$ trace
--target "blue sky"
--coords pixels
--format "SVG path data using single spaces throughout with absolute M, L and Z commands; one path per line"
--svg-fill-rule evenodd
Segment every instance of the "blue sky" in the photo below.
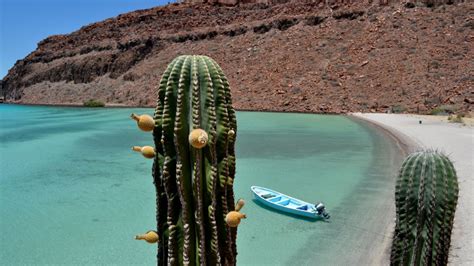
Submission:
M 4 77 L 17 60 L 22 59 L 31 52 L 36 49 L 38 42 L 50 35 L 69 33 L 78 29 L 82 26 L 124 13 L 140 9 L 144 9 L 173 2 L 165 0 L 0 0 L 0 79 Z

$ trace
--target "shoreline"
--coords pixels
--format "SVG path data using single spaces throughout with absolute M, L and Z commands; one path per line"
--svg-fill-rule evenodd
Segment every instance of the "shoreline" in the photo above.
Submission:
M 421 149 L 436 149 L 440 150 L 448 155 L 454 163 L 458 178 L 460 190 L 451 239 L 450 254 L 448 264 L 453 265 L 471 265 L 474 261 L 474 221 L 473 217 L 474 211 L 474 185 L 472 173 L 474 169 L 472 161 L 474 146 L 472 141 L 474 135 L 472 126 L 463 124 L 447 123 L 439 118 L 419 115 L 401 114 L 359 113 L 351 113 L 350 116 L 367 122 L 388 132 L 405 145 L 410 148 L 411 152 Z M 423 123 L 419 124 L 420 119 Z M 390 248 L 390 242 L 387 247 Z M 393 227 L 389 230 L 393 231 Z
M 404 157 L 422 148 L 419 143 L 418 143 L 405 134 L 401 132 L 376 121 L 373 121 L 360 116 L 354 115 L 356 113 L 348 113 L 347 116 L 351 119 L 362 122 L 377 129 L 378 130 L 383 132 L 389 137 L 396 143 L 398 148 L 404 153 Z
M 60 107 L 81 108 L 96 108 L 100 109 L 117 108 L 154 108 L 152 107 L 134 106 L 130 105 L 114 104 L 105 104 L 105 106 L 101 107 L 89 107 L 85 106 L 81 103 L 75 103 L 59 104 L 55 104 L 37 103 L 39 104 L 31 103 L 20 103 L 8 102 L 4 102 L 0 104 L 9 105 L 30 106 L 51 107 Z
M 348 117 L 356 122 L 364 124 L 365 126 L 370 127 L 380 132 L 393 142 L 401 153 L 402 160 L 410 153 L 420 149 L 419 145 L 404 134 L 400 132 L 387 127 L 380 123 L 363 118 L 365 117 L 356 116 L 349 112 Z M 396 216 L 395 213 L 395 201 L 394 203 L 395 186 L 392 187 L 393 192 L 390 197 L 392 202 L 388 213 L 384 214 L 384 216 L 388 216 L 391 221 L 389 225 L 384 230 L 382 234 L 389 237 L 385 238 L 381 247 L 374 247 L 382 251 L 377 254 L 372 252 L 372 261 L 371 265 L 386 265 L 390 264 L 390 255 Z M 393 183 L 396 183 L 396 175 L 399 169 L 392 169 Z
M 390 188 L 391 192 L 389 196 L 390 205 L 386 206 L 389 212 L 383 213 L 383 216 L 378 218 L 378 219 L 387 221 L 387 219 L 390 221 L 380 234 L 390 237 L 383 238 L 383 243 L 380 245 L 374 242 L 373 251 L 379 251 L 371 253 L 371 261 L 367 261 L 368 265 L 386 265 L 390 264 L 390 253 L 395 225 L 396 214 L 395 216 L 395 184 L 397 176 L 399 170 L 399 166 L 407 155 L 421 148 L 417 143 L 401 132 L 388 128 L 384 125 L 364 118 L 365 117 L 356 116 L 349 112 L 348 118 L 354 121 L 381 133 L 384 137 L 389 139 L 393 143 L 397 150 L 391 152 L 400 152 L 400 162 L 393 161 L 397 167 L 393 167 L 391 175 L 393 186 Z M 392 159 L 396 159 L 395 155 Z
M 354 112 L 350 111 L 344 112 L 322 112 L 302 111 L 280 110 L 276 110 L 260 108 L 261 109 L 241 108 L 235 108 L 236 111 L 243 112 L 256 112 L 279 113 L 304 114 L 327 115 L 338 115 L 359 118 L 363 120 L 367 120 L 358 114 L 379 114 L 396 115 L 417 116 L 420 118 L 431 118 L 434 120 L 449 122 L 448 118 L 450 114 L 437 115 L 414 113 L 391 113 L 369 112 Z M 148 109 L 146 108 L 154 109 L 156 105 L 145 106 L 141 105 L 111 104 L 105 103 L 105 106 L 101 107 L 91 107 L 85 106 L 81 103 L 54 104 L 40 103 L 23 103 L 7 102 L 0 103 L 0 104 L 9 105 L 27 106 L 54 107 L 77 108 L 81 108 L 114 109 L 139 108 Z M 474 117 L 471 117 L 474 113 L 471 112 L 467 117 L 463 117 L 464 122 L 460 124 L 474 126 Z M 409 137 L 398 131 L 398 136 L 408 143 L 413 143 L 414 141 Z M 369 121 L 370 123 L 379 125 L 381 129 L 382 129 L 388 126 L 376 121 Z M 456 115 L 455 113 L 450 115 Z

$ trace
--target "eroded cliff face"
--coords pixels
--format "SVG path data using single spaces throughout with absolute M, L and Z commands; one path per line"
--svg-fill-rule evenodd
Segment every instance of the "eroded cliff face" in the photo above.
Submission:
M 229 6 L 233 6 L 241 4 L 254 4 L 258 3 L 263 4 L 271 4 L 279 2 L 280 3 L 289 2 L 289 0 L 282 0 L 278 1 L 272 0 L 185 0 L 184 3 L 199 4 L 203 3 L 210 4 L 217 4 Z
M 18 61 L 3 80 L 5 96 L 10 102 L 44 104 L 78 104 L 92 98 L 111 104 L 137 106 L 150 106 L 154 104 L 157 93 L 155 89 L 166 66 L 178 54 L 204 54 L 216 59 L 230 80 L 237 109 L 334 113 L 353 111 L 385 111 L 394 108 L 415 112 L 426 112 L 440 105 L 449 104 L 456 105 L 463 111 L 472 111 L 474 98 L 472 57 L 474 32 L 474 4 L 469 2 L 429 8 L 424 5 L 409 5 L 393 4 L 381 6 L 373 3 L 333 4 L 328 9 L 322 1 L 284 1 L 280 3 L 254 3 L 231 6 L 226 5 L 182 3 L 133 12 L 86 26 L 71 34 L 48 37 L 38 44 L 38 48 L 25 58 Z

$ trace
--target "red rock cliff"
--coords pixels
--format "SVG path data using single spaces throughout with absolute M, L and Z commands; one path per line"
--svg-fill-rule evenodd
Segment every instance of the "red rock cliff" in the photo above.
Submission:
M 23 59 L 18 61 L 3 80 L 3 90 L 8 101 L 23 103 L 59 104 L 81 103 L 85 100 L 95 98 L 111 104 L 150 106 L 154 104 L 156 96 L 155 88 L 166 65 L 176 56 L 182 54 L 204 54 L 215 58 L 226 72 L 232 87 L 235 106 L 240 109 L 315 112 L 386 111 L 390 109 L 425 112 L 441 105 L 453 105 L 462 110 L 472 110 L 474 97 L 472 71 L 474 67 L 472 60 L 474 25 L 472 18 L 474 7 L 472 2 L 428 7 L 424 4 L 390 4 L 382 6 L 368 1 L 356 4 L 331 2 L 331 8 L 324 6 L 325 1 L 309 1 L 282 1 L 283 3 L 253 3 L 234 6 L 182 3 L 133 12 L 86 26 L 70 34 L 49 37 L 39 43 L 37 49 Z

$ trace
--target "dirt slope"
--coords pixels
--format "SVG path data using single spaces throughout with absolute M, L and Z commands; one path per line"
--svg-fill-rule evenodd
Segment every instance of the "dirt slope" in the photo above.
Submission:
M 182 54 L 203 54 L 213 57 L 222 67 L 230 80 L 235 105 L 237 109 L 328 113 L 386 111 L 392 108 L 396 111 L 427 112 L 442 105 L 453 105 L 461 111 L 472 111 L 474 104 L 474 67 L 473 52 L 474 30 L 474 3 L 469 2 L 431 7 L 424 5 L 405 5 L 394 3 L 384 6 L 366 3 L 333 5 L 329 8 L 316 1 L 290 1 L 276 4 L 241 4 L 234 6 L 183 3 L 132 12 L 86 26 L 71 34 L 51 36 L 39 43 L 38 48 L 24 59 L 18 61 L 3 80 L 4 95 L 9 102 L 44 104 L 79 104 L 94 97 L 110 104 L 137 106 L 153 106 L 156 96 L 156 86 L 167 64 L 176 56 Z

